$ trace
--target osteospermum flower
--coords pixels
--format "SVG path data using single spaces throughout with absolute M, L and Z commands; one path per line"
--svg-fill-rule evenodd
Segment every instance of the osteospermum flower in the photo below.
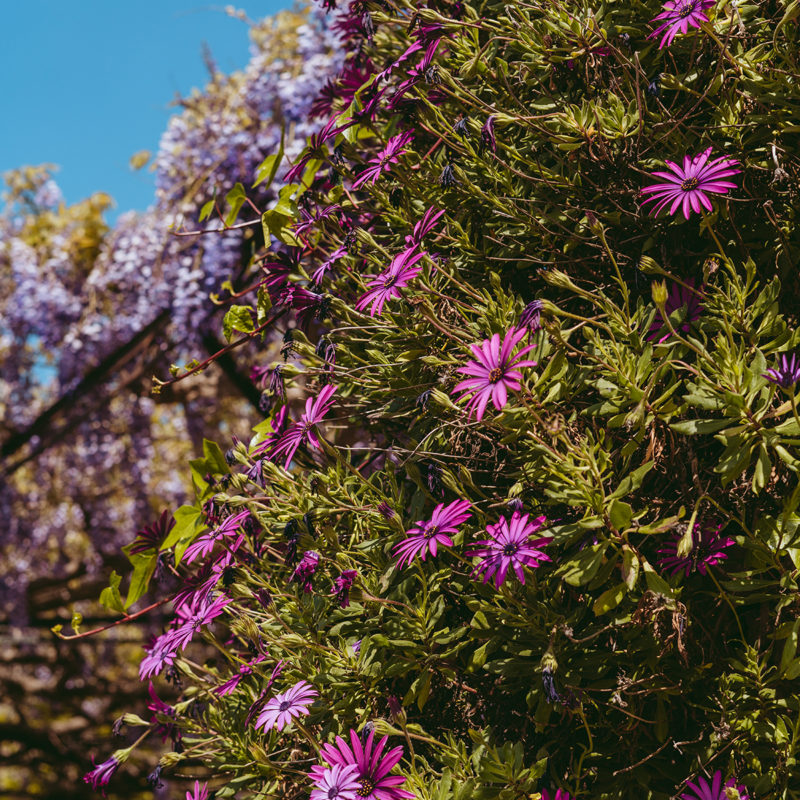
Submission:
M 784 354 L 781 355 L 778 367 L 768 369 L 763 376 L 769 381 L 785 389 L 791 389 L 800 379 L 800 361 L 795 353 L 790 355 Z
M 270 460 L 282 453 L 286 453 L 285 468 L 289 465 L 293 458 L 296 451 L 301 444 L 307 444 L 321 450 L 321 445 L 313 427 L 327 414 L 333 402 L 332 397 L 336 390 L 336 386 L 328 385 L 321 389 L 316 398 L 308 398 L 306 404 L 305 411 L 298 422 L 291 425 L 280 437 L 269 454 Z
M 708 18 L 705 12 L 715 5 L 715 0 L 668 0 L 664 4 L 662 12 L 650 21 L 662 23 L 647 38 L 655 38 L 663 32 L 663 36 L 659 45 L 659 49 L 669 46 L 678 33 L 686 34 L 689 28 L 700 28 L 703 22 L 708 22 Z
M 335 595 L 338 603 L 341 608 L 347 608 L 350 603 L 349 593 L 358 575 L 357 570 L 344 570 L 335 580 L 331 590 L 331 594 Z
M 545 516 L 540 516 L 530 523 L 528 514 L 513 513 L 510 522 L 503 516 L 495 525 L 488 525 L 486 529 L 491 538 L 477 542 L 481 548 L 465 554 L 469 557 L 478 556 L 483 560 L 476 566 L 475 574 L 483 573 L 483 583 L 493 578 L 497 589 L 502 585 L 510 568 L 514 570 L 521 583 L 525 584 L 524 566 L 538 567 L 540 562 L 552 560 L 540 548 L 550 542 L 549 538 L 541 538 L 531 541 L 531 535 L 541 529 L 545 522 Z
M 183 559 L 184 563 L 191 563 L 199 557 L 205 557 L 212 551 L 217 543 L 225 538 L 235 536 L 240 526 L 249 515 L 249 511 L 245 510 L 234 515 L 228 516 L 218 528 L 201 534 L 185 551 Z M 240 532 L 238 542 L 232 549 L 237 549 L 244 537 Z
M 552 797 L 552 800 L 571 800 L 569 793 L 565 790 L 561 789 L 557 789 L 555 793 Z M 541 800 L 551 800 L 551 796 L 545 788 L 541 793 Z
M 267 702 L 258 717 L 256 723 L 256 728 L 275 729 L 282 731 L 295 718 L 309 713 L 308 707 L 319 694 L 308 682 L 301 680 L 285 692 L 277 694 Z
M 670 290 L 664 308 L 666 315 L 670 318 L 677 310 L 684 309 L 681 319 L 673 324 L 674 330 L 689 333 L 691 324 L 700 318 L 703 307 L 700 301 L 702 295 L 700 290 L 689 288 L 680 284 L 674 284 Z M 667 340 L 672 334 L 667 326 L 660 310 L 658 310 L 646 336 L 649 341 L 657 340 L 660 344 Z
M 685 793 L 681 795 L 682 800 L 728 800 L 736 795 L 725 790 L 730 789 L 738 793 L 739 800 L 749 800 L 746 788 L 741 785 L 737 785 L 735 779 L 731 778 L 723 785 L 721 771 L 717 770 L 714 774 L 711 785 L 701 776 L 696 783 L 690 781 L 686 784 L 692 793 Z
M 425 252 L 416 252 L 416 245 L 405 250 L 393 258 L 387 271 L 369 279 L 367 283 L 369 290 L 357 302 L 356 307 L 359 311 L 364 310 L 367 306 L 371 306 L 370 313 L 372 317 L 382 314 L 384 305 L 388 300 L 401 297 L 399 289 L 404 287 L 421 272 L 422 266 L 417 264 L 425 256 Z
M 186 800 L 208 800 L 209 794 L 208 783 L 201 785 L 199 781 L 195 781 L 193 790 L 186 792 Z
M 720 537 L 721 525 L 707 522 L 703 524 L 696 523 L 692 532 L 692 549 L 687 555 L 678 555 L 677 550 L 683 535 L 678 535 L 671 541 L 664 544 L 658 551 L 660 556 L 658 564 L 672 575 L 683 572 L 687 578 L 694 569 L 705 575 L 709 566 L 715 566 L 728 558 L 725 549 L 736 543 L 733 539 L 728 537 L 724 538 Z
M 399 556 L 397 563 L 399 567 L 409 564 L 418 555 L 423 562 L 429 552 L 436 557 L 439 545 L 453 546 L 453 542 L 449 535 L 457 532 L 457 527 L 472 515 L 467 511 L 472 505 L 466 500 L 458 500 L 450 503 L 446 506 L 442 504 L 437 505 L 430 520 L 421 520 L 416 522 L 415 526 L 407 531 L 407 538 L 394 546 L 394 553 Z
M 183 619 L 183 623 L 173 631 L 167 634 L 170 645 L 177 649 L 184 649 L 191 641 L 195 633 L 221 615 L 226 607 L 231 603 L 231 599 L 219 594 L 216 598 L 209 597 L 194 607 L 188 607 L 184 606 L 178 609 L 178 616 Z
M 383 753 L 389 736 L 384 736 L 375 746 L 374 731 L 370 731 L 365 743 L 354 729 L 349 733 L 350 743 L 338 735 L 334 744 L 325 744 L 320 749 L 320 755 L 331 767 L 353 768 L 357 786 L 356 797 L 360 800 L 403 800 L 416 797 L 412 793 L 399 788 L 407 779 L 403 776 L 389 774 L 403 756 L 402 745 Z M 322 766 L 313 766 L 309 775 L 317 782 L 327 770 Z
M 92 770 L 83 776 L 84 782 L 91 784 L 92 788 L 96 790 L 108 784 L 112 776 L 119 767 L 119 762 L 114 754 L 110 758 L 98 765 Z
M 738 160 L 721 156 L 709 162 L 712 146 L 693 158 L 685 155 L 682 166 L 670 161 L 664 161 L 671 172 L 660 171 L 654 172 L 652 176 L 662 178 L 661 182 L 645 187 L 641 191 L 652 196 L 645 199 L 643 203 L 656 201 L 650 212 L 655 215 L 669 205 L 669 215 L 674 215 L 680 206 L 684 216 L 688 220 L 691 211 L 701 214 L 701 206 L 710 212 L 714 209 L 705 192 L 724 194 L 731 189 L 736 188 L 736 184 L 722 179 L 739 173 L 741 170 L 734 168 L 739 164 Z
M 472 377 L 462 381 L 454 387 L 453 393 L 462 392 L 461 400 L 471 396 L 465 407 L 471 415 L 475 409 L 477 420 L 481 420 L 490 399 L 498 411 L 506 405 L 508 389 L 519 391 L 521 387 L 521 367 L 536 366 L 537 362 L 520 359 L 536 345 L 527 345 L 512 356 L 513 349 L 527 333 L 527 328 L 517 329 L 513 327 L 506 332 L 501 346 L 500 335 L 496 333 L 489 339 L 484 340 L 480 345 L 474 343 L 470 348 L 476 360 L 470 360 L 465 367 L 461 367 L 457 371 Z
M 315 778 L 315 787 L 310 794 L 310 800 L 358 800 L 357 792 L 359 785 L 356 775 L 356 769 L 354 765 L 344 766 L 338 764 L 329 769 L 323 769 Z
M 364 169 L 352 184 L 355 190 L 370 179 L 374 185 L 383 172 L 389 172 L 392 164 L 397 164 L 400 156 L 405 152 L 405 147 L 413 138 L 413 131 L 406 131 L 389 139 L 385 148 L 369 161 L 370 166 Z

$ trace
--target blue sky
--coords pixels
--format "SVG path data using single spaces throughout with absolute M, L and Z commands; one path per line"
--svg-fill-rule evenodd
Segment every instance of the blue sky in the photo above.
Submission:
M 248 25 L 225 14 L 223 5 L 205 5 L 186 0 L 21 0 L 3 4 L 3 19 L 0 28 L 0 73 L 3 77 L 0 134 L 0 173 L 23 164 L 55 163 L 61 167 L 56 177 L 68 203 L 74 202 L 100 189 L 112 195 L 117 203 L 112 219 L 125 210 L 147 208 L 153 196 L 153 178 L 149 170 L 130 171 L 129 156 L 140 150 L 154 150 L 173 110 L 169 107 L 174 98 L 206 83 L 208 75 L 202 56 L 202 44 L 206 41 L 219 68 L 227 72 L 243 67 L 249 58 Z M 291 4 L 289 0 L 246 1 L 234 4 L 256 20 Z

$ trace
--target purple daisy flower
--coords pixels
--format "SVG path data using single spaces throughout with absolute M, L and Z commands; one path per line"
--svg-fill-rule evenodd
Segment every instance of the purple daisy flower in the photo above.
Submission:
M 282 406 L 271 421 L 272 431 L 265 436 L 264 440 L 258 443 L 252 450 L 252 456 L 256 457 L 266 452 L 275 445 L 282 435 L 287 424 L 288 411 L 286 406 Z
M 259 655 L 258 657 L 246 664 L 241 664 L 237 673 L 227 681 L 212 690 L 220 697 L 232 693 L 238 686 L 241 681 L 247 676 L 253 673 L 253 666 L 266 660 L 266 655 Z
M 421 244 L 423 238 L 435 228 L 439 223 L 439 221 L 444 214 L 444 210 L 438 210 L 431 206 L 416 224 L 411 235 L 405 237 L 406 244 L 410 247 Z
M 711 213 L 713 207 L 705 192 L 724 194 L 737 186 L 733 183 L 722 179 L 739 173 L 741 170 L 734 168 L 739 164 L 738 160 L 722 156 L 708 162 L 713 147 L 708 147 L 705 151 L 692 158 L 688 155 L 684 157 L 682 167 L 674 162 L 664 161 L 671 172 L 659 171 L 653 173 L 654 177 L 662 178 L 661 182 L 645 187 L 641 191 L 652 196 L 645 199 L 643 203 L 657 201 L 651 210 L 651 215 L 656 215 L 669 204 L 669 214 L 674 215 L 680 206 L 687 221 L 691 211 L 701 214 L 701 206 Z
M 172 630 L 158 637 L 150 648 L 145 650 L 146 654 L 140 663 L 139 672 L 140 681 L 144 681 L 154 675 L 160 674 L 163 669 L 168 666 L 172 666 L 174 659 L 178 655 L 178 650 L 171 637 Z
M 350 745 L 341 737 L 337 736 L 334 744 L 324 744 L 320 749 L 320 756 L 333 767 L 353 768 L 357 784 L 356 796 L 358 800 L 403 800 L 416 797 L 412 793 L 399 788 L 406 780 L 405 776 L 389 775 L 390 772 L 402 758 L 403 750 L 402 745 L 383 753 L 389 737 L 385 735 L 375 746 L 374 739 L 374 731 L 370 731 L 365 743 L 354 729 L 349 733 Z M 309 775 L 317 782 L 327 770 L 322 766 L 313 766 Z
M 336 390 L 336 386 L 328 385 L 321 389 L 316 398 L 308 398 L 306 404 L 305 411 L 298 422 L 291 425 L 280 437 L 269 454 L 271 460 L 280 454 L 286 453 L 285 468 L 287 468 L 301 444 L 306 444 L 321 450 L 321 445 L 313 427 L 327 414 L 333 402 L 332 397 Z
M 477 409 L 476 419 L 481 421 L 490 398 L 497 411 L 506 405 L 508 389 L 520 391 L 522 375 L 518 368 L 537 365 L 537 361 L 519 360 L 536 345 L 529 345 L 522 348 L 512 357 L 513 349 L 527 333 L 527 328 L 517 329 L 513 327 L 507 331 L 501 346 L 500 335 L 496 333 L 489 339 L 484 340 L 481 345 L 473 344 L 470 348 L 476 360 L 470 360 L 465 367 L 461 367 L 457 371 L 472 377 L 462 381 L 454 387 L 453 393 L 463 392 L 461 400 L 471 395 L 466 407 L 470 415 Z
M 421 272 L 422 266 L 417 264 L 425 256 L 425 252 L 416 252 L 416 244 L 393 258 L 387 271 L 377 276 L 370 278 L 367 283 L 369 290 L 361 297 L 356 305 L 357 310 L 362 311 L 371 304 L 370 315 L 374 317 L 382 314 L 384 305 L 388 300 L 401 297 L 399 289 L 404 287 Z
M 687 578 L 692 571 L 696 570 L 706 576 L 708 566 L 715 566 L 728 558 L 725 549 L 735 544 L 735 540 L 729 537 L 723 538 L 719 535 L 723 525 L 707 522 L 695 524 L 692 534 L 693 549 L 687 554 L 679 556 L 677 552 L 682 535 L 678 535 L 671 541 L 666 543 L 657 551 L 661 556 L 658 562 L 660 567 L 674 575 L 683 572 Z
M 483 573 L 484 584 L 494 577 L 495 586 L 499 589 L 505 580 L 509 568 L 513 568 L 521 583 L 525 584 L 524 566 L 535 568 L 543 561 L 552 561 L 540 548 L 549 543 L 549 538 L 530 539 L 531 535 L 542 528 L 546 520 L 543 515 L 530 522 L 528 514 L 513 513 L 510 522 L 503 516 L 495 525 L 488 525 L 486 529 L 492 538 L 476 542 L 482 548 L 466 553 L 468 557 L 478 556 L 484 559 L 476 567 L 475 574 Z
M 258 717 L 256 723 L 256 728 L 262 727 L 266 730 L 273 729 L 281 731 L 292 722 L 293 718 L 309 714 L 308 707 L 319 694 L 306 680 L 301 680 L 285 692 L 277 694 L 267 702 Z
M 398 568 L 409 564 L 418 555 L 423 562 L 429 552 L 436 557 L 438 545 L 452 546 L 453 542 L 447 534 L 453 534 L 457 532 L 457 527 L 472 515 L 467 510 L 472 506 L 467 500 L 456 500 L 447 505 L 441 504 L 437 505 L 430 520 L 423 520 L 417 521 L 415 526 L 407 531 L 407 538 L 394 546 L 394 553 L 399 556 L 397 563 Z
M 791 389 L 800 379 L 800 363 L 796 353 L 790 355 L 784 354 L 781 355 L 778 367 L 768 369 L 763 376 L 769 381 L 785 389 Z
M 235 515 L 228 516 L 217 529 L 202 533 L 185 551 L 183 559 L 185 563 L 191 563 L 199 557 L 205 557 L 212 551 L 217 543 L 225 538 L 234 536 L 245 519 L 249 517 L 249 511 L 245 510 Z M 238 542 L 233 549 L 237 549 L 243 540 L 244 536 L 240 533 L 238 537 Z
M 149 550 L 158 550 L 167 535 L 176 523 L 172 515 L 168 510 L 164 510 L 157 521 L 137 531 L 136 538 L 130 545 L 129 554 L 133 555 L 145 552 Z
M 208 783 L 201 785 L 199 781 L 195 781 L 193 790 L 186 792 L 186 800 L 208 800 L 209 794 Z
M 92 788 L 96 790 L 108 784 L 112 776 L 119 767 L 119 762 L 114 754 L 110 758 L 98 765 L 92 770 L 86 773 L 83 777 L 84 782 L 91 784 Z
M 536 299 L 527 304 L 520 315 L 520 328 L 526 328 L 534 333 L 541 328 L 541 313 L 544 304 L 542 300 Z
M 664 4 L 662 12 L 651 20 L 651 22 L 662 22 L 647 38 L 655 38 L 663 32 L 664 34 L 659 45 L 659 49 L 669 46 L 678 33 L 686 34 L 689 28 L 700 28 L 703 22 L 708 22 L 708 18 L 705 12 L 715 5 L 715 0 L 668 0 Z
M 357 771 L 355 765 L 343 766 L 338 764 L 329 769 L 323 769 L 317 774 L 313 776 L 315 788 L 311 791 L 310 800 L 358 800 L 358 794 L 359 782 L 355 776 Z
M 567 800 L 571 800 L 569 793 L 565 790 L 561 789 L 557 789 L 552 797 L 552 800 Z M 551 800 L 548 790 L 544 789 L 541 793 L 541 800 Z
M 367 166 L 360 174 L 352 184 L 354 190 L 369 180 L 375 184 L 382 173 L 389 172 L 392 164 L 397 164 L 400 156 L 405 152 L 405 147 L 413 138 L 413 130 L 401 133 L 389 139 L 385 148 L 368 162 L 373 166 Z
M 304 593 L 310 593 L 312 589 L 312 583 L 320 558 L 319 554 L 313 551 L 306 551 L 295 568 L 290 578 L 290 582 L 294 582 L 298 583 Z
M 668 317 L 680 309 L 685 309 L 681 319 L 672 326 L 678 331 L 689 333 L 691 324 L 700 318 L 703 307 L 700 301 L 703 291 L 687 287 L 680 284 L 672 284 L 664 309 Z M 660 343 L 664 342 L 672 335 L 663 318 L 659 309 L 645 337 L 650 341 L 656 340 Z M 663 330 L 663 335 L 658 337 Z
M 691 789 L 691 793 L 683 793 L 681 796 L 682 800 L 727 800 L 731 795 L 726 792 L 727 787 L 738 791 L 740 800 L 749 800 L 749 796 L 744 786 L 740 785 L 737 786 L 735 779 L 731 778 L 723 785 L 721 771 L 717 770 L 714 774 L 711 785 L 702 777 L 698 777 L 697 784 L 691 781 L 687 782 L 687 787 Z
M 167 635 L 172 648 L 182 650 L 190 643 L 195 633 L 221 615 L 224 610 L 232 601 L 231 599 L 219 594 L 216 598 L 208 598 L 194 609 L 183 607 L 178 611 L 179 617 L 183 618 L 185 622 Z
M 358 575 L 358 570 L 344 570 L 335 580 L 330 594 L 334 594 L 338 603 L 341 608 L 346 608 L 350 605 L 349 593 Z

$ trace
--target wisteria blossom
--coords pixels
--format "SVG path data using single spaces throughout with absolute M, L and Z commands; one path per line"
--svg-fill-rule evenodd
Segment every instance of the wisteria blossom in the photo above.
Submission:
M 357 770 L 354 765 L 344 766 L 338 764 L 329 769 L 324 769 L 316 776 L 314 786 L 310 796 L 310 800 L 358 800 L 358 793 L 359 784 L 356 775 Z
M 338 603 L 341 608 L 345 608 L 349 607 L 350 603 L 349 593 L 358 575 L 358 570 L 345 570 L 335 579 L 333 587 L 331 589 L 331 594 L 334 594 Z
M 316 398 L 307 398 L 305 410 L 298 422 L 291 425 L 281 436 L 269 453 L 270 460 L 281 454 L 286 454 L 285 467 L 288 467 L 301 444 L 306 444 L 321 450 L 321 444 L 316 434 L 314 426 L 321 421 L 328 412 L 333 403 L 333 395 L 336 390 L 336 386 L 328 385 L 321 389 Z
M 522 367 L 536 366 L 537 362 L 522 359 L 535 345 L 525 346 L 512 356 L 515 346 L 523 339 L 527 332 L 526 328 L 517 329 L 513 327 L 507 331 L 501 344 L 500 335 L 496 333 L 489 339 L 484 340 L 480 345 L 474 343 L 470 348 L 476 360 L 470 360 L 465 367 L 461 367 L 456 371 L 472 376 L 455 385 L 453 393 L 463 393 L 459 400 L 470 397 L 465 407 L 470 416 L 475 411 L 477 420 L 481 420 L 490 399 L 498 411 L 506 405 L 508 390 L 521 390 Z
M 800 360 L 795 353 L 790 354 L 781 354 L 778 366 L 767 370 L 763 376 L 769 381 L 784 389 L 790 389 L 795 386 L 800 379 Z
M 414 558 L 418 556 L 424 561 L 428 553 L 436 556 L 439 545 L 452 546 L 453 542 L 448 534 L 455 534 L 459 525 L 468 519 L 471 515 L 469 511 L 471 504 L 465 500 L 456 500 L 447 505 L 441 504 L 436 506 L 430 520 L 418 520 L 414 526 L 406 532 L 408 537 L 393 547 L 394 551 L 398 557 L 397 566 L 409 565 Z
M 684 309 L 680 320 L 673 323 L 674 330 L 688 333 L 691 328 L 691 324 L 699 319 L 703 310 L 703 306 L 700 301 L 703 295 L 701 290 L 675 283 L 671 287 L 664 307 L 667 317 L 671 317 L 677 310 Z M 658 310 L 646 336 L 649 341 L 657 340 L 660 344 L 669 339 L 672 334 L 665 321 L 660 310 Z
M 356 307 L 360 312 L 370 305 L 370 315 L 374 317 L 381 315 L 386 302 L 391 299 L 399 298 L 401 295 L 399 290 L 403 288 L 422 271 L 422 266 L 418 263 L 426 254 L 417 250 L 415 246 L 405 250 L 393 258 L 387 271 L 375 277 L 368 279 L 367 286 L 371 288 L 357 301 Z
M 384 736 L 376 745 L 374 741 L 374 730 L 370 731 L 364 743 L 356 730 L 351 730 L 349 734 L 350 743 L 340 736 L 336 737 L 335 744 L 324 744 L 320 749 L 320 757 L 332 767 L 355 768 L 355 776 L 358 782 L 357 797 L 361 800 L 404 800 L 408 798 L 415 798 L 414 794 L 400 788 L 405 781 L 406 777 L 389 774 L 403 756 L 403 747 L 399 746 L 384 752 L 389 736 Z M 317 784 L 321 777 L 327 770 L 322 765 L 312 767 L 310 775 Z
M 301 680 L 287 691 L 277 694 L 266 703 L 256 722 L 256 728 L 273 729 L 281 731 L 297 717 L 309 714 L 308 707 L 319 694 L 306 680 Z
M 553 560 L 541 548 L 549 543 L 549 538 L 531 539 L 532 535 L 542 528 L 546 520 L 543 515 L 529 522 L 529 514 L 513 513 L 510 521 L 504 516 L 497 523 L 488 525 L 486 529 L 491 538 L 475 543 L 481 547 L 465 554 L 469 557 L 478 557 L 482 559 L 475 569 L 476 574 L 483 574 L 483 583 L 493 579 L 496 587 L 500 588 L 504 582 L 509 569 L 513 569 L 521 583 L 525 583 L 524 567 L 537 568 L 541 562 Z
M 111 778 L 118 768 L 120 763 L 116 756 L 112 755 L 110 758 L 98 765 L 92 770 L 83 776 L 84 782 L 91 784 L 92 788 L 96 790 L 108 784 Z
M 734 539 L 720 536 L 722 525 L 707 521 L 695 523 L 692 533 L 692 550 L 685 555 L 678 555 L 678 547 L 683 535 L 678 535 L 658 549 L 660 556 L 658 564 L 672 575 L 683 572 L 687 578 L 695 569 L 703 575 L 706 575 L 708 567 L 716 565 L 727 559 L 726 549 L 736 543 Z
M 382 174 L 390 171 L 392 165 L 399 163 L 399 158 L 405 151 L 405 146 L 414 139 L 413 129 L 399 134 L 389 139 L 385 148 L 368 162 L 371 166 L 366 167 L 353 182 L 353 188 L 356 189 L 366 182 L 371 181 L 374 185 Z
M 641 193 L 653 195 L 644 200 L 643 204 L 655 201 L 650 213 L 655 215 L 668 206 L 668 213 L 673 216 L 680 207 L 687 221 L 691 212 L 701 213 L 701 207 L 710 212 L 714 209 L 706 193 L 726 194 L 730 189 L 737 188 L 735 183 L 723 179 L 742 172 L 737 167 L 739 161 L 723 155 L 709 161 L 713 147 L 709 147 L 695 157 L 685 156 L 682 166 L 669 160 L 664 162 L 670 171 L 655 171 L 652 176 L 662 179 L 661 182 L 644 187 Z
M 198 558 L 204 557 L 211 553 L 217 543 L 226 538 L 236 536 L 240 526 L 250 513 L 247 509 L 225 519 L 220 526 L 215 529 L 202 534 L 185 550 L 183 559 L 184 563 L 191 563 Z M 232 549 L 236 550 L 243 540 L 243 535 L 239 533 L 237 542 L 232 545 Z
M 740 800 L 749 800 L 749 796 L 744 785 L 738 785 L 733 777 L 723 784 L 722 772 L 718 770 L 714 773 L 711 784 L 703 777 L 698 777 L 697 782 L 688 781 L 686 785 L 692 791 L 681 794 L 681 800 L 728 800 L 736 796 L 725 789 L 737 790 Z
M 652 19 L 653 23 L 661 23 L 647 38 L 655 38 L 664 33 L 658 48 L 669 47 L 678 33 L 686 34 L 689 28 L 700 28 L 703 23 L 709 21 L 706 11 L 715 5 L 716 0 L 668 0 L 664 3 L 662 12 Z

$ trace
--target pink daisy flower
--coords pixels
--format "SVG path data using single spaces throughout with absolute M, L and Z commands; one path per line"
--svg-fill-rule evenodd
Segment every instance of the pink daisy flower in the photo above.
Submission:
M 571 800 L 569 793 L 565 790 L 559 788 L 552 797 L 552 800 Z M 551 800 L 551 797 L 548 791 L 546 789 L 541 791 L 541 800 Z
M 277 694 L 267 702 L 258 717 L 256 723 L 256 728 L 273 729 L 281 731 L 297 717 L 309 714 L 308 707 L 319 694 L 308 682 L 301 680 L 285 692 Z
M 466 407 L 470 415 L 477 409 L 476 419 L 481 421 L 490 398 L 497 411 L 506 405 L 508 389 L 519 391 L 521 387 L 521 367 L 536 366 L 537 362 L 529 360 L 519 360 L 536 345 L 529 345 L 521 349 L 512 357 L 513 348 L 524 338 L 527 332 L 525 328 L 516 329 L 512 327 L 507 332 L 501 345 L 500 335 L 496 333 L 489 339 L 484 340 L 481 345 L 473 344 L 470 348 L 476 360 L 470 360 L 465 367 L 461 367 L 458 371 L 472 377 L 462 381 L 454 387 L 453 393 L 462 392 L 461 400 L 471 395 Z
M 356 308 L 360 311 L 371 305 L 370 315 L 374 317 L 382 314 L 384 305 L 388 300 L 401 297 L 399 289 L 404 287 L 421 272 L 422 266 L 417 264 L 425 256 L 425 252 L 415 252 L 417 245 L 408 248 L 393 258 L 387 271 L 369 279 L 367 283 L 369 290 L 358 301 Z
M 734 789 L 738 791 L 740 800 L 750 800 L 745 787 L 741 785 L 737 786 L 735 779 L 731 778 L 723 785 L 721 771 L 717 770 L 714 775 L 710 785 L 703 777 L 699 777 L 697 783 L 692 782 L 688 782 L 687 786 L 693 793 L 683 793 L 681 796 L 682 800 L 728 800 L 730 795 L 726 792 L 726 788 Z
M 310 800 L 359 800 L 358 795 L 359 782 L 356 777 L 356 767 L 352 765 L 345 766 L 337 764 L 329 769 L 322 769 L 315 777 L 315 787 L 310 794 Z
M 186 791 L 186 800 L 208 800 L 209 794 L 208 783 L 201 785 L 199 781 L 195 781 L 194 787 L 192 791 Z
M 656 201 L 650 212 L 654 216 L 669 205 L 669 214 L 674 215 L 680 206 L 684 216 L 688 221 L 691 211 L 701 214 L 701 206 L 711 213 L 713 207 L 705 192 L 724 194 L 731 189 L 737 188 L 736 184 L 722 179 L 739 173 L 738 160 L 721 156 L 709 162 L 712 146 L 693 158 L 687 155 L 683 158 L 683 167 L 671 161 L 664 161 L 671 172 L 660 171 L 654 172 L 652 176 L 662 178 L 661 182 L 643 188 L 641 193 L 653 195 L 644 200 L 643 204 Z
M 98 765 L 92 770 L 83 776 L 84 782 L 91 784 L 92 788 L 96 790 L 107 785 L 119 766 L 119 762 L 114 754 L 110 758 Z
M 453 546 L 452 539 L 446 534 L 453 534 L 457 532 L 457 527 L 472 515 L 468 511 L 472 504 L 464 500 L 456 500 L 446 506 L 442 504 L 437 505 L 433 512 L 431 519 L 417 521 L 415 526 L 407 531 L 407 538 L 394 546 L 394 553 L 399 556 L 397 563 L 398 568 L 409 564 L 418 555 L 423 562 L 429 552 L 436 557 L 438 545 Z
M 271 460 L 281 453 L 286 453 L 285 467 L 288 467 L 294 456 L 296 451 L 301 444 L 307 444 L 321 450 L 321 445 L 315 431 L 314 427 L 328 412 L 333 403 L 332 395 L 337 391 L 335 386 L 327 385 L 321 389 L 316 398 L 308 398 L 306 404 L 305 411 L 298 422 L 291 425 L 280 437 L 268 455 Z
M 389 774 L 403 756 L 403 749 L 400 745 L 384 753 L 389 736 L 384 736 L 375 746 L 374 739 L 374 730 L 370 732 L 364 744 L 357 731 L 351 730 L 349 735 L 350 745 L 341 737 L 337 736 L 334 744 L 325 744 L 320 749 L 320 756 L 333 767 L 354 768 L 354 775 L 357 782 L 356 796 L 358 800 L 403 800 L 416 797 L 412 793 L 399 788 L 407 779 L 403 776 Z M 309 775 L 317 782 L 327 770 L 322 766 L 313 766 Z
M 661 13 L 651 20 L 651 22 L 662 22 L 647 38 L 655 38 L 663 32 L 664 34 L 659 45 L 659 49 L 669 46 L 678 33 L 686 34 L 689 28 L 700 28 L 703 22 L 708 22 L 708 18 L 705 12 L 715 5 L 715 0 L 667 0 Z
M 658 562 L 661 567 L 673 575 L 683 572 L 687 578 L 695 570 L 706 576 L 708 566 L 715 566 L 727 559 L 726 549 L 736 543 L 731 537 L 720 537 L 721 525 L 708 522 L 701 524 L 695 523 L 692 533 L 693 547 L 687 555 L 679 556 L 677 552 L 682 535 L 678 535 L 657 550 L 660 556 Z
M 414 138 L 413 130 L 401 133 L 389 139 L 385 148 L 369 161 L 369 165 L 363 170 L 352 184 L 354 190 L 369 180 L 375 184 L 382 173 L 389 172 L 392 164 L 397 164 L 400 156 L 405 152 L 405 146 Z
M 486 529 L 491 538 L 477 542 L 482 548 L 466 553 L 468 557 L 481 556 L 482 560 L 476 567 L 476 574 L 483 573 L 483 583 L 493 578 L 496 587 L 500 588 L 505 580 L 508 570 L 512 568 L 523 585 L 525 583 L 524 566 L 536 568 L 543 561 L 552 561 L 540 548 L 549 543 L 550 538 L 542 538 L 531 540 L 531 535 L 541 529 L 546 521 L 544 516 L 537 517 L 533 522 L 529 522 L 529 516 L 514 512 L 510 522 L 503 516 L 495 525 L 488 525 Z

